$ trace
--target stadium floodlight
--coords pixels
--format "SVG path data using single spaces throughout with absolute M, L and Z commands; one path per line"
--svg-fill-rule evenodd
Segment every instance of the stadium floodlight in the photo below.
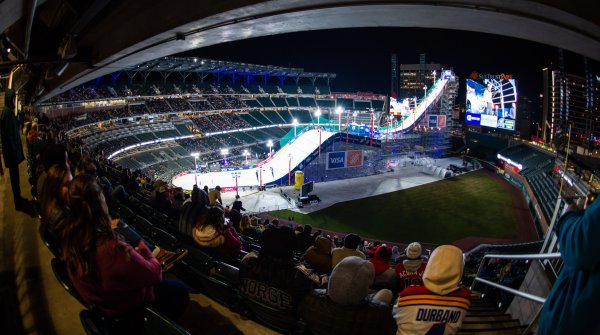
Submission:
M 272 152 L 273 141 L 271 140 L 270 139 L 267 143 L 267 144 L 269 148 L 269 156 L 271 156 Z
M 322 114 L 320 108 L 318 108 L 315 113 L 315 116 L 317 117 L 318 123 L 319 128 L 320 126 L 320 117 Z
M 295 117 L 292 122 L 292 124 L 294 127 L 294 136 L 295 138 L 297 134 L 297 130 L 296 129 L 299 123 L 297 119 Z
M 339 107 L 336 107 L 336 114 L 338 114 L 338 131 L 341 131 L 341 115 L 343 112 L 343 108 L 341 106 L 337 106 Z

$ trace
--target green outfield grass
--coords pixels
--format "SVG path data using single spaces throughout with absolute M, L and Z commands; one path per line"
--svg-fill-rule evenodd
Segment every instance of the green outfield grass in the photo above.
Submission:
M 287 210 L 275 211 L 268 214 L 286 219 L 292 215 L 295 222 L 340 232 L 354 232 L 366 237 L 402 242 L 420 241 L 432 243 L 447 243 L 471 236 L 510 239 L 517 238 L 517 222 L 513 214 L 511 194 L 507 189 L 482 171 L 478 171 L 464 175 L 404 190 L 363 199 L 342 202 L 310 214 L 305 215 Z

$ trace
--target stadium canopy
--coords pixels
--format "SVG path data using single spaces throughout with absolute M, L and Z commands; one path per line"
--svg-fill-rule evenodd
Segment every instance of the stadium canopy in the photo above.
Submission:
M 305 78 L 310 79 L 313 83 L 318 79 L 322 79 L 328 82 L 337 76 L 333 73 L 306 72 L 301 68 L 294 68 L 264 65 L 259 65 L 192 57 L 161 57 L 161 58 L 149 61 L 136 65 L 124 68 L 123 71 L 127 73 L 131 77 L 140 72 L 146 75 L 152 72 L 159 72 L 165 80 L 171 73 L 179 73 L 184 77 L 189 74 L 194 73 L 202 77 L 209 75 L 239 76 L 256 77 L 254 76 L 271 77 L 278 77 L 283 80 L 287 78 L 294 79 L 297 83 L 300 78 Z
M 551 45 L 600 61 L 600 2 L 587 0 L 518 0 L 396 0 L 390 1 L 368 0 L 313 0 L 293 1 L 281 0 L 259 1 L 250 0 L 201 2 L 162 0 L 145 1 L 139 0 L 118 1 L 110 0 L 86 1 L 30 1 L 25 7 L 20 0 L 0 0 L 0 13 L 4 14 L 0 24 L 0 75 L 5 76 L 12 70 L 14 83 L 23 88 L 24 101 L 42 101 L 69 89 L 107 74 L 147 61 L 221 43 L 264 36 L 303 31 L 344 28 L 383 27 L 410 27 L 451 29 L 480 32 L 514 37 Z M 520 50 L 498 50 L 518 55 Z M 482 45 L 487 48 L 492 52 L 494 46 Z

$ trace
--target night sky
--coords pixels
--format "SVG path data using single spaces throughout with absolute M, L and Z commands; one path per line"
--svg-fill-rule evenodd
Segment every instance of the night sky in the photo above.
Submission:
M 520 94 L 536 98 L 542 91 L 542 69 L 552 63 L 557 64 L 558 48 L 524 40 L 488 34 L 450 30 L 414 28 L 363 28 L 359 29 L 341 29 L 294 33 L 239 41 L 208 47 L 185 53 L 184 55 L 264 65 L 298 67 L 310 72 L 332 72 L 337 74 L 337 78 L 330 83 L 333 92 L 347 92 L 368 91 L 387 94 L 390 88 L 390 54 L 397 53 L 399 64 L 410 64 L 419 63 L 419 53 L 426 53 L 426 62 L 436 62 L 453 68 L 461 78 L 461 92 L 464 88 L 464 80 L 473 71 L 496 74 L 502 73 L 511 74 L 518 80 L 518 87 Z M 567 68 L 570 72 L 583 73 L 583 57 L 569 52 L 565 52 Z

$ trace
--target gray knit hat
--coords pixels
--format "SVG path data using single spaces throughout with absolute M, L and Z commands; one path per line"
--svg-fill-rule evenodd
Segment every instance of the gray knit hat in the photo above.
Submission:
M 418 259 L 420 258 L 422 253 L 422 248 L 419 242 L 414 242 L 410 244 L 409 244 L 405 251 L 406 251 L 406 257 L 411 260 Z
M 367 295 L 375 277 L 375 272 L 373 264 L 368 261 L 355 256 L 349 256 L 340 261 L 332 271 L 328 284 L 328 295 L 333 302 L 342 305 L 355 305 L 360 303 Z

